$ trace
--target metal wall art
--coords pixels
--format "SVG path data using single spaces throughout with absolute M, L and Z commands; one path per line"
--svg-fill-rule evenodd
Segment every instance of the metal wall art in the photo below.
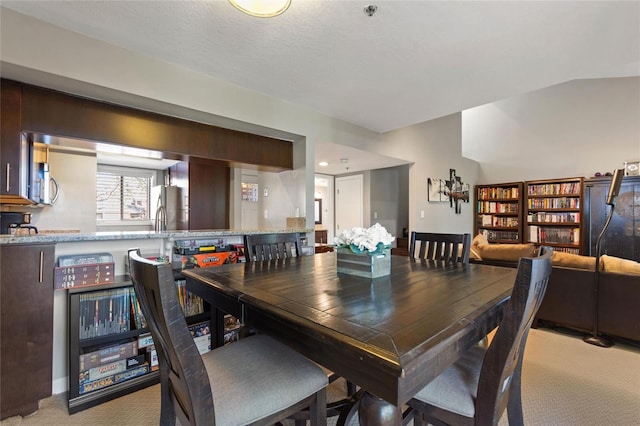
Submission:
M 450 175 L 449 180 L 447 180 L 436 178 L 428 178 L 428 192 L 427 197 L 429 202 L 444 202 L 449 201 L 451 207 L 456 209 L 455 210 L 456 215 L 461 213 L 461 202 L 469 203 L 469 184 L 463 183 L 461 177 L 457 176 L 455 169 L 450 169 Z

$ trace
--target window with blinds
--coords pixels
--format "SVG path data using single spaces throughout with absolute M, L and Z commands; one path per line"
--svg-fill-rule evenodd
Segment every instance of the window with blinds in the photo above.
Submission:
M 150 191 L 153 183 L 154 171 L 150 170 L 99 165 L 97 172 L 96 211 L 98 224 L 114 223 L 150 221 Z

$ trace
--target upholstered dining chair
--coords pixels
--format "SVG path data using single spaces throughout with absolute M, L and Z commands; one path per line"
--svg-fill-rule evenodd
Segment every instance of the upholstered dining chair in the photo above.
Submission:
M 264 425 L 272 424 L 308 407 L 312 425 L 326 425 L 326 374 L 314 363 L 303 356 L 265 335 L 255 335 L 200 355 L 191 335 L 177 298 L 172 269 L 170 265 L 150 261 L 141 257 L 137 251 L 133 250 L 129 252 L 131 278 L 144 315 L 147 320 L 159 359 L 161 390 L 161 402 L 160 425 L 174 425 L 177 418 L 182 426 L 191 425 Z
M 467 264 L 469 262 L 471 241 L 471 237 L 469 233 L 458 234 L 440 233 L 432 233 L 411 231 L 409 255 L 413 260 L 415 258 Z M 416 249 L 419 244 L 419 251 L 416 256 Z
M 302 255 L 302 248 L 300 238 L 298 233 L 272 233 L 270 234 L 256 234 L 244 236 L 245 251 L 245 255 L 247 263 L 281 259 Z
M 510 425 L 524 425 L 521 398 L 521 374 L 523 355 L 530 327 L 543 298 L 552 268 L 551 259 L 553 250 L 541 246 L 541 255 L 536 258 L 520 258 L 514 288 L 505 310 L 505 314 L 489 346 L 477 345 L 473 347 L 459 360 L 421 390 L 408 402 L 408 406 L 415 410 L 414 425 L 419 426 L 428 423 L 436 425 L 442 424 L 457 425 L 497 425 L 506 407 Z
M 269 234 L 256 234 L 244 236 L 245 251 L 246 262 L 251 263 L 301 256 L 302 254 L 301 242 L 298 233 L 273 233 Z M 327 416 L 332 417 L 340 415 L 345 407 L 352 403 L 357 390 L 355 385 L 348 381 L 345 382 L 347 396 L 340 400 L 331 402 L 327 406 Z M 291 416 L 289 418 L 302 422 L 310 417 L 306 409 Z M 329 384 L 341 378 L 337 374 L 323 367 L 321 367 L 327 376 Z

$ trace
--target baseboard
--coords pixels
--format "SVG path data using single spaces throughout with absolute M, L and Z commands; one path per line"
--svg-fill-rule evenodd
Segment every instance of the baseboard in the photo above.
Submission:
M 68 377 L 63 377 L 65 378 L 61 378 L 53 380 L 52 385 L 52 393 L 53 395 L 65 393 L 68 391 Z

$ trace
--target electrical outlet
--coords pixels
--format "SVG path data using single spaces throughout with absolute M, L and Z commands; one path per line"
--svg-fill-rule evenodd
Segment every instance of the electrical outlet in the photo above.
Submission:
M 268 219 L 268 210 L 265 209 L 264 212 L 264 219 Z
M 374 211 L 373 214 L 373 218 L 376 219 L 377 219 L 378 213 L 377 215 L 377 211 Z

